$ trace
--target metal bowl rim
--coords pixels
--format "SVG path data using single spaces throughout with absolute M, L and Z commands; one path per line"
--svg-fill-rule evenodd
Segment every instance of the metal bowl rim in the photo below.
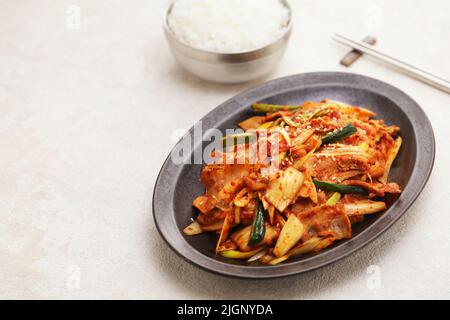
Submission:
M 174 3 L 174 1 L 171 2 L 163 14 L 163 26 L 165 33 L 172 41 L 190 51 L 194 54 L 212 55 L 221 58 L 233 57 L 237 57 L 242 55 L 257 54 L 263 53 L 266 51 L 271 51 L 272 47 L 275 47 L 292 31 L 293 21 L 292 9 L 287 0 L 279 0 L 284 4 L 289 11 L 289 21 L 287 26 L 285 30 L 279 37 L 268 44 L 258 48 L 252 50 L 233 52 L 228 53 L 224 52 L 217 52 L 203 49 L 191 46 L 183 42 L 176 37 L 173 33 L 167 22 L 167 20 Z

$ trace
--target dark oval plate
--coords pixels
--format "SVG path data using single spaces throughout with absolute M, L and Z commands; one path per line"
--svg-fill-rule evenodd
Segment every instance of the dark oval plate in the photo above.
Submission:
M 372 241 L 402 216 L 415 200 L 427 182 L 433 166 L 435 153 L 435 142 L 432 127 L 427 117 L 419 105 L 403 92 L 381 81 L 355 74 L 331 72 L 321 72 L 296 75 L 270 81 L 240 94 L 223 103 L 201 119 L 203 132 L 211 128 L 217 128 L 223 131 L 228 128 L 236 128 L 236 124 L 243 119 L 252 115 L 250 106 L 254 101 L 278 104 L 300 104 L 306 101 L 318 101 L 327 98 L 365 107 L 373 111 L 388 124 L 399 125 L 404 142 L 390 173 L 390 180 L 398 182 L 403 191 L 397 199 L 387 199 L 388 207 L 386 211 L 369 216 L 364 222 L 354 225 L 352 238 L 338 242 L 329 248 L 314 254 L 297 257 L 275 266 L 263 265 L 257 262 L 251 263 L 224 258 L 214 253 L 216 237 L 212 233 L 188 237 L 182 231 L 198 213 L 191 205 L 192 200 L 204 191 L 199 179 L 202 165 L 175 164 L 169 155 L 162 168 L 156 182 L 153 197 L 153 212 L 156 225 L 161 235 L 173 250 L 188 261 L 206 270 L 225 275 L 246 278 L 271 278 L 292 275 L 312 270 L 326 265 L 344 257 Z M 202 151 L 205 144 L 198 143 L 192 150 Z M 193 136 L 193 127 L 186 135 Z

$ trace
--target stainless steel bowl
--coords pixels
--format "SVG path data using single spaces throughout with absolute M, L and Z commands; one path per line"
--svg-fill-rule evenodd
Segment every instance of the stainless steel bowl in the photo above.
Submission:
M 178 40 L 171 30 L 168 24 L 168 17 L 171 11 L 173 4 L 170 5 L 164 15 L 164 31 L 173 55 L 183 68 L 200 78 L 210 81 L 221 83 L 236 83 L 250 81 L 261 77 L 269 73 L 277 66 L 285 51 L 287 43 L 290 37 L 292 28 L 292 12 L 288 2 L 284 0 L 280 0 L 289 10 L 290 16 L 287 28 L 281 37 L 269 44 L 261 48 L 255 50 L 235 53 L 219 53 L 200 49 L 192 47 Z

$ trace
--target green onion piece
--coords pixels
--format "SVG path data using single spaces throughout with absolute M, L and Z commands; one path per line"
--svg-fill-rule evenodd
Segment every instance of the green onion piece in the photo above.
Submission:
M 341 194 L 338 192 L 336 192 L 327 200 L 326 205 L 330 206 L 334 205 L 339 202 L 339 201 L 341 198 Z
M 365 188 L 358 186 L 347 185 L 339 184 L 328 183 L 326 182 L 313 179 L 313 182 L 316 187 L 322 190 L 327 191 L 334 192 L 338 192 L 341 194 L 355 194 L 368 195 L 369 193 Z
M 341 129 L 335 132 L 332 132 L 322 137 L 322 144 L 328 144 L 337 142 L 347 137 L 352 135 L 357 132 L 357 129 L 350 123 L 349 123 Z
M 312 115 L 311 118 L 312 119 L 318 118 L 326 115 L 329 113 L 330 113 L 330 109 L 326 108 L 319 110 Z
M 247 144 L 251 142 L 256 141 L 258 135 L 254 132 L 247 132 L 245 133 L 244 133 L 229 135 L 223 138 L 223 148 L 228 148 L 228 147 L 237 145 L 242 144 Z
M 285 111 L 296 110 L 300 108 L 300 106 L 286 105 L 277 105 L 258 103 L 254 103 L 253 105 L 252 103 L 252 108 L 254 111 L 261 112 L 268 112 Z
M 265 215 L 266 215 L 262 202 L 258 198 L 256 209 L 255 217 L 253 223 L 251 232 L 248 243 L 250 245 L 256 245 L 260 243 L 264 238 L 265 234 Z
M 299 127 L 302 125 L 299 123 L 297 123 L 293 121 L 291 117 L 287 116 L 284 116 L 283 114 L 282 118 L 286 124 L 292 127 Z

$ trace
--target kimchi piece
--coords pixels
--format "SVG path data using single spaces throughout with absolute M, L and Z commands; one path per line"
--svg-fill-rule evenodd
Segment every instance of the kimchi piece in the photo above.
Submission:
M 251 106 L 256 115 L 238 123 L 243 132 L 223 138 L 223 148 L 214 151 L 214 163 L 206 164 L 201 171 L 200 180 L 205 188 L 204 194 L 198 196 L 192 203 L 199 213 L 195 221 L 184 229 L 184 234 L 192 236 L 207 232 L 217 233 L 216 253 L 231 259 L 241 259 L 275 265 L 292 257 L 323 250 L 338 241 L 352 237 L 352 225 L 363 221 L 365 216 L 386 210 L 385 196 L 398 195 L 401 191 L 398 184 L 389 180 L 389 173 L 402 144 L 402 139 L 399 135 L 400 128 L 394 125 L 387 125 L 381 120 L 374 119 L 375 113 L 365 108 L 327 99 L 320 102 L 307 102 L 302 105 L 277 105 L 256 103 Z

